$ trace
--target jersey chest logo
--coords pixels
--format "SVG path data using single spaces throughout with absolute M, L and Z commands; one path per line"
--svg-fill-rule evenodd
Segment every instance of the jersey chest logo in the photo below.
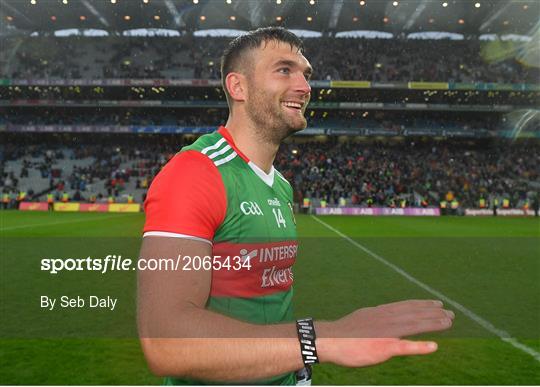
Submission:
M 262 210 L 261 209 L 257 203 L 252 201 L 245 201 L 240 204 L 240 208 L 243 214 L 246 215 L 262 216 L 263 214 Z
M 264 214 L 258 203 L 251 201 L 243 201 L 240 205 L 240 209 L 244 215 L 249 216 L 263 216 Z M 272 207 L 272 212 L 275 218 L 276 222 L 278 228 L 287 228 L 287 224 L 283 215 L 280 208 L 276 208 Z M 269 206 L 281 206 L 281 204 L 277 198 L 272 199 L 268 199 Z M 293 209 L 292 208 L 289 202 L 289 208 Z

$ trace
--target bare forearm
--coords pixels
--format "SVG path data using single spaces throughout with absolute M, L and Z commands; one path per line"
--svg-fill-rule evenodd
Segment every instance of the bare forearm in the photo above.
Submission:
M 227 382 L 232 381 L 251 381 L 279 375 L 300 369 L 303 365 L 295 324 L 256 325 L 243 322 L 197 307 L 186 307 L 177 319 L 166 319 L 172 323 L 160 327 L 167 330 L 159 334 L 145 335 L 144 325 L 140 336 L 155 337 L 151 339 L 142 339 L 144 349 L 152 369 L 158 374 L 163 375 Z
M 241 339 L 153 339 L 145 351 L 150 364 L 152 364 L 152 356 L 147 356 L 155 349 L 156 355 L 154 359 L 161 364 L 151 367 L 156 374 L 163 376 L 182 377 L 212 381 L 237 382 L 253 381 L 288 373 L 300 369 L 303 365 L 299 352 L 298 340 L 290 339 Z

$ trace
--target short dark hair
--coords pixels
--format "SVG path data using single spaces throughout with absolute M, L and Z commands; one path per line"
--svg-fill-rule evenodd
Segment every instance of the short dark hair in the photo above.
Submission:
M 226 78 L 228 74 L 237 70 L 242 56 L 245 52 L 259 47 L 264 42 L 273 41 L 282 42 L 290 44 L 291 49 L 296 48 L 300 53 L 304 53 L 304 46 L 302 41 L 298 36 L 282 27 L 266 27 L 259 28 L 237 37 L 230 42 L 226 48 L 221 58 L 221 81 L 227 100 L 230 105 L 230 96 L 226 86 Z

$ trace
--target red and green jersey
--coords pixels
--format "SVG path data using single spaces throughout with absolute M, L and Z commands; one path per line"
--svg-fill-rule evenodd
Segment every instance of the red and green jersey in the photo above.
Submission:
M 213 270 L 210 295 L 207 305 L 209 309 L 240 320 L 258 324 L 271 324 L 294 320 L 292 311 L 293 281 L 292 267 L 295 261 L 297 251 L 296 228 L 292 204 L 292 188 L 285 178 L 274 168 L 267 174 L 247 158 L 235 145 L 226 128 L 221 126 L 218 131 L 201 137 L 193 144 L 182 149 L 162 170 L 155 178 L 149 190 L 145 204 L 146 218 L 143 236 L 164 236 L 196 239 L 212 244 L 213 255 L 225 264 L 229 263 L 234 269 Z M 294 374 L 286 374 L 267 380 L 254 382 L 264 384 L 295 384 Z M 169 383 L 191 383 L 196 382 L 168 378 Z M 243 263 L 242 268 L 235 271 Z

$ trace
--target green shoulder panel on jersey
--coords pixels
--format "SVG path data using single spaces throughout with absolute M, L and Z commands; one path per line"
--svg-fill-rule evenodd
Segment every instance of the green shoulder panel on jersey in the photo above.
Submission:
M 200 137 L 192 144 L 182 148 L 180 152 L 191 150 L 198 151 L 208 156 L 217 166 L 221 165 L 237 156 L 236 152 L 231 147 L 223 136 L 217 131 L 210 134 L 207 134 Z

